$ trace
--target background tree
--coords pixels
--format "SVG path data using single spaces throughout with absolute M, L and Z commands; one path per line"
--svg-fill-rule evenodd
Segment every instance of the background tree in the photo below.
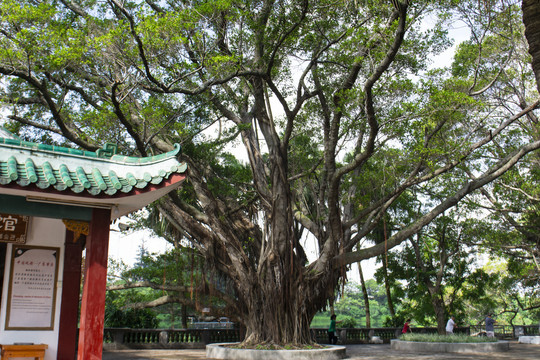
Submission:
M 522 132 L 515 122 L 538 107 L 537 99 L 524 108 L 488 101 L 493 80 L 507 65 L 511 47 L 501 46 L 496 63 L 483 57 L 480 45 L 487 41 L 505 39 L 513 30 L 511 19 L 519 10 L 505 2 L 466 2 L 470 12 L 455 13 L 489 36 L 475 37 L 473 83 L 464 82 L 443 69 L 426 74 L 429 59 L 449 44 L 439 24 L 423 31 L 421 19 L 431 11 L 444 16 L 454 9 L 454 1 L 435 8 L 432 2 L 321 1 L 212 1 L 153 2 L 109 0 L 105 2 L 68 0 L 35 2 L 6 0 L 0 4 L 0 72 L 4 86 L 0 97 L 8 113 L 9 128 L 28 140 L 59 143 L 96 151 L 105 140 L 118 143 L 123 153 L 144 155 L 169 151 L 175 142 L 183 144 L 182 160 L 189 164 L 189 182 L 179 193 L 169 195 L 156 205 L 161 215 L 198 251 L 215 274 L 224 274 L 233 286 L 223 288 L 219 295 L 246 326 L 246 343 L 310 343 L 309 325 L 314 315 L 332 299 L 348 265 L 381 254 L 398 245 L 472 193 L 501 176 L 525 156 L 540 147 L 540 141 L 524 141 L 515 147 L 501 148 L 496 157 L 478 160 L 490 145 L 510 132 Z M 376 228 L 392 205 L 415 188 L 450 181 L 454 185 L 436 201 L 422 208 L 419 216 L 395 227 L 385 242 L 354 251 L 356 245 Z M 249 162 L 246 166 L 224 153 L 225 145 L 241 143 Z M 309 236 L 315 242 L 318 258 L 308 262 L 302 240 Z M 205 129 L 218 129 L 217 136 L 203 137 Z M 361 176 L 369 181 L 353 183 L 350 179 Z M 474 180 L 465 175 L 466 169 L 474 170 Z M 374 193 L 372 179 L 382 186 Z M 363 203 L 357 200 L 370 193 Z
M 413 318 L 418 324 L 427 325 L 436 324 L 439 333 L 444 335 L 446 322 L 451 314 L 456 316 L 460 324 L 466 324 L 468 320 L 464 315 L 465 311 L 465 302 L 470 298 L 480 303 L 485 296 L 486 289 L 491 283 L 488 279 L 488 275 L 479 269 L 475 269 L 474 263 L 479 261 L 474 255 L 474 249 L 468 248 L 464 240 L 466 224 L 457 222 L 454 218 L 455 214 L 448 214 L 437 219 L 409 240 L 404 247 L 390 256 L 389 267 L 389 275 L 394 283 L 403 284 L 403 294 L 398 319 Z
M 537 287 L 540 270 L 538 259 L 540 255 L 540 230 L 538 226 L 539 208 L 538 172 L 540 163 L 537 153 L 531 153 L 516 167 L 469 199 L 467 205 L 477 214 L 476 223 L 467 236 L 470 244 L 486 251 L 489 257 L 495 260 L 502 258 L 506 260 L 498 286 L 500 292 L 495 297 L 502 300 L 498 305 L 502 314 L 507 312 L 517 316 L 529 312 L 529 316 L 538 309 L 537 294 Z M 538 34 L 537 16 L 540 12 L 540 3 L 532 1 L 522 1 L 522 24 L 515 19 L 516 14 L 511 18 L 517 28 L 524 28 L 525 37 L 517 36 L 507 36 L 507 42 L 514 47 L 513 55 L 508 61 L 510 66 L 501 73 L 491 90 L 497 95 L 494 99 L 502 104 L 511 102 L 523 109 L 537 98 L 538 78 L 539 69 L 538 40 L 531 34 Z M 540 139 L 537 113 L 531 112 L 518 123 L 521 129 L 519 133 L 511 133 L 493 144 L 488 154 L 499 155 L 502 148 L 517 148 L 525 141 Z M 454 64 L 463 68 L 470 67 L 472 59 L 463 53 L 464 46 L 458 53 Z M 494 58 L 499 52 L 498 43 L 491 41 L 492 46 L 483 46 L 484 56 Z M 529 62 L 532 54 L 532 67 L 520 65 Z M 454 72 L 458 76 L 462 76 L 464 72 Z M 468 172 L 469 177 L 474 178 L 473 172 Z
M 158 323 L 157 314 L 153 311 L 149 309 L 126 309 L 125 304 L 135 300 L 145 301 L 145 297 L 141 294 L 134 292 L 116 293 L 118 292 L 108 292 L 106 296 L 105 327 L 118 327 L 137 328 L 150 329 L 158 327 Z
M 368 294 L 366 284 L 363 273 L 361 262 L 358 262 L 357 265 L 358 267 L 360 283 L 363 295 L 364 302 L 364 306 L 366 322 L 366 327 L 370 328 L 371 326 L 371 321 L 369 297 Z
M 336 300 L 335 307 L 335 312 L 338 316 L 338 320 L 351 318 L 356 320 L 356 327 L 383 327 L 385 322 L 386 318 L 390 317 L 389 311 L 387 306 L 386 295 L 384 287 L 379 285 L 374 279 L 367 279 L 365 284 L 368 299 L 369 297 L 371 317 L 370 315 L 371 325 L 367 326 L 367 316 L 364 304 L 364 294 L 361 285 L 351 281 L 345 285 L 343 295 Z M 323 328 L 328 327 L 330 316 L 330 311 L 322 311 L 317 314 L 314 319 L 311 326 L 317 328 Z M 343 324 L 339 326 L 345 327 Z
M 210 321 L 226 315 L 231 315 L 236 322 L 237 318 L 229 310 L 228 306 L 214 295 L 227 286 L 224 278 L 218 278 L 211 274 L 207 273 L 203 262 L 193 249 L 177 246 L 162 254 L 151 254 L 141 245 L 137 260 L 131 267 L 123 266 L 112 266 L 107 289 L 112 302 L 106 304 L 108 312 L 123 311 L 134 314 L 145 313 L 153 313 L 156 318 L 162 322 L 160 326 L 174 327 L 178 315 L 183 328 L 188 328 L 188 315 L 197 317 L 204 321 Z M 205 318 L 201 315 L 203 307 L 211 310 L 211 316 Z

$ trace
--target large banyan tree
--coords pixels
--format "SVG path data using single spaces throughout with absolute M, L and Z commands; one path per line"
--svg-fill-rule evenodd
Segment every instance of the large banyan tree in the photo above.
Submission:
M 223 280 L 208 285 L 227 307 L 227 311 L 246 326 L 246 343 L 310 343 L 309 325 L 315 313 L 331 301 L 350 264 L 379 255 L 396 246 L 471 193 L 489 184 L 540 147 L 540 141 L 521 136 L 538 126 L 531 119 L 539 104 L 524 40 L 520 5 L 505 1 L 293 0 L 2 0 L 0 7 L 0 100 L 3 106 L 4 125 L 26 139 L 96 150 L 105 142 L 118 143 L 122 153 L 145 155 L 170 151 L 175 143 L 183 145 L 182 160 L 189 164 L 189 183 L 155 205 L 164 221 L 177 230 L 178 241 L 189 242 L 206 261 L 207 266 Z M 456 58 L 439 55 L 452 44 L 443 25 L 455 20 L 469 28 L 468 40 L 458 46 Z M 401 215 L 396 204 L 410 196 L 419 196 L 426 200 L 414 219 Z M 383 229 L 384 241 L 372 245 L 364 241 L 374 229 Z M 387 215 L 392 213 L 392 226 L 386 226 Z M 522 86 L 509 86 L 518 77 Z

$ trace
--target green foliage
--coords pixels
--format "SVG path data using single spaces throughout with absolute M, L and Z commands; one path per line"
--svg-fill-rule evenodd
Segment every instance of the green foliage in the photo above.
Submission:
M 126 309 L 124 310 L 108 306 L 107 305 L 105 313 L 105 327 L 109 327 L 122 328 L 122 327 L 136 329 L 149 329 L 158 328 L 158 321 L 154 312 L 149 309 Z
M 312 321 L 310 325 L 311 328 L 327 328 L 329 325 L 329 318 L 328 314 L 324 313 L 320 313 L 316 314 Z
M 363 296 L 360 285 L 353 282 L 348 282 L 345 287 L 345 291 L 338 300 L 334 303 L 334 307 L 338 321 L 343 320 L 344 322 L 340 323 L 338 327 L 350 327 L 345 325 L 349 320 L 352 324 L 354 320 L 354 327 L 366 327 L 366 319 Z M 383 327 L 385 318 L 389 316 L 384 287 L 380 285 L 373 279 L 367 279 L 366 285 L 370 301 L 371 327 Z M 311 323 L 311 328 L 324 328 L 329 326 L 330 312 L 328 311 L 317 313 Z
M 398 307 L 398 312 L 394 317 L 388 316 L 384 319 L 383 326 L 386 327 L 398 327 L 396 328 L 402 327 L 406 320 L 410 315 L 411 311 L 406 305 L 401 305 L 403 306 Z
M 349 316 L 349 317 L 344 318 L 339 325 L 343 328 L 353 328 L 356 326 L 357 322 L 355 318 Z
M 435 306 L 442 306 L 436 311 L 441 311 L 445 314 L 455 314 L 461 323 L 467 323 L 485 315 L 469 313 L 467 305 L 474 301 L 474 309 L 482 308 L 486 309 L 493 305 L 493 301 L 486 291 L 494 284 L 495 279 L 480 269 L 475 269 L 473 264 L 476 258 L 469 255 L 471 250 L 464 245 L 463 233 L 467 231 L 469 224 L 456 222 L 451 216 L 445 216 L 437 219 L 420 234 L 413 239 L 397 253 L 393 253 L 388 256 L 388 273 L 393 284 L 406 283 L 403 287 L 404 295 L 400 299 L 400 306 L 395 319 L 389 319 L 385 324 L 389 326 L 400 326 L 406 318 L 411 318 L 420 325 L 431 326 L 447 320 L 447 315 L 442 318 L 437 319 Z M 382 279 L 381 270 L 377 270 L 376 279 Z M 437 299 L 443 300 L 438 303 Z
M 105 316 L 105 327 L 115 327 L 138 328 L 150 329 L 158 327 L 158 321 L 155 312 L 150 309 L 135 309 L 127 307 L 129 304 L 138 300 L 141 301 L 148 299 L 148 294 L 140 291 L 127 291 L 123 293 L 113 292 L 108 291 L 106 295 Z
M 143 244 L 139 249 L 137 260 L 131 267 L 110 260 L 108 285 L 120 285 L 121 289 L 107 291 L 106 311 L 110 324 L 120 324 L 133 322 L 134 326 L 142 327 L 147 326 L 153 327 L 182 328 L 187 325 L 187 316 L 201 317 L 200 309 L 204 307 L 211 307 L 214 313 L 219 313 L 224 307 L 224 302 L 207 290 L 204 283 L 211 281 L 218 290 L 225 292 L 229 291 L 227 280 L 213 272 L 205 272 L 201 259 L 193 249 L 176 246 L 161 254 L 149 253 Z M 139 309 L 137 306 L 168 297 L 177 298 L 172 303 L 168 301 L 151 309 Z M 136 283 L 143 283 L 144 287 L 137 286 Z M 133 317 L 132 321 L 126 317 Z
M 538 324 L 539 313 L 538 308 L 538 288 L 536 285 L 530 286 L 523 286 L 527 281 L 522 277 L 514 277 L 508 269 L 508 265 L 504 259 L 499 259 L 493 258 L 481 269 L 488 275 L 480 280 L 482 281 L 486 280 L 488 284 L 485 296 L 488 300 L 481 302 L 479 307 L 477 300 L 469 300 L 470 307 L 469 308 L 471 323 L 482 323 L 487 313 L 495 313 L 498 324 L 503 325 L 514 325 L 518 324 L 529 325 L 534 325 Z

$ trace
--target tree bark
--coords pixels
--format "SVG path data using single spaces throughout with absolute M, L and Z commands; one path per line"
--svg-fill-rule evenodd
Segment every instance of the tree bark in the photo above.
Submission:
M 532 57 L 532 67 L 536 80 L 537 88 L 540 94 L 540 0 L 523 0 L 522 2 L 523 22 L 525 26 L 525 36 L 529 45 L 529 52 Z
M 444 240 L 444 236 L 440 239 L 438 239 L 439 247 L 439 263 L 437 266 L 438 269 L 434 280 L 427 274 L 431 272 L 430 269 L 433 266 L 426 266 L 420 251 L 421 238 L 420 234 L 416 234 L 416 241 L 411 238 L 410 242 L 413 247 L 415 255 L 415 260 L 420 281 L 422 281 L 428 290 L 435 315 L 437 324 L 438 333 L 442 335 L 446 333 L 445 327 L 446 315 L 446 307 L 443 296 L 442 289 L 442 285 L 443 277 L 447 263 L 450 257 L 446 252 L 447 251 Z
M 387 299 L 388 307 L 390 314 L 393 320 L 395 317 L 395 311 L 392 298 L 391 295 L 391 287 L 389 283 L 388 272 L 388 271 L 385 259 L 384 258 L 382 262 L 383 266 L 384 280 L 385 284 L 385 288 Z
M 182 323 L 182 327 L 185 329 L 189 328 L 188 327 L 188 319 L 187 306 L 183 305 L 181 305 Z
M 366 327 L 369 328 L 371 327 L 370 311 L 369 298 L 367 291 L 366 284 L 364 278 L 362 269 L 361 262 L 358 262 L 357 265 L 358 265 L 359 273 L 361 284 L 363 295 L 365 308 L 366 320 Z
M 438 333 L 442 335 L 446 334 L 446 322 L 445 324 L 446 318 L 446 314 L 444 301 L 441 299 L 440 295 L 435 293 L 436 294 L 431 294 L 431 301 L 436 316 Z

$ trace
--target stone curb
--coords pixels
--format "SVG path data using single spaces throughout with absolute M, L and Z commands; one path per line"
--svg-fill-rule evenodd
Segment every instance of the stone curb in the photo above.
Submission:
M 540 336 L 520 336 L 519 339 L 519 343 L 530 344 L 535 344 L 540 345 Z
M 432 353 L 488 353 L 505 351 L 509 350 L 509 341 L 503 341 L 483 343 L 454 343 L 432 342 L 418 342 L 397 340 L 393 339 L 391 342 L 391 349 L 401 351 L 423 353 L 427 352 Z
M 206 345 L 206 357 L 214 359 L 254 360 L 265 360 L 269 359 L 284 360 L 336 360 L 345 358 L 346 348 L 345 346 L 326 345 L 328 347 L 323 349 L 301 350 L 265 350 L 243 349 L 236 349 L 228 347 L 224 347 L 223 345 L 230 345 L 233 343 L 216 343 Z

